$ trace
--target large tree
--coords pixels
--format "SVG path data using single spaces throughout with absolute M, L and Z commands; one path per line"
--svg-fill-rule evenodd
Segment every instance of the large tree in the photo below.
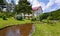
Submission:
M 0 0 L 0 4 L 4 3 L 3 2 L 3 0 Z
M 19 0 L 18 5 L 16 5 L 15 10 L 17 13 L 17 14 L 20 13 L 31 13 L 31 6 L 28 6 L 31 4 L 26 1 L 28 0 Z
M 6 0 L 0 0 L 0 5 L 2 5 L 6 3 Z
M 25 17 L 26 12 L 29 16 L 30 13 L 32 13 L 31 10 L 31 6 L 29 6 L 30 4 L 31 3 L 27 2 L 27 0 L 19 0 L 18 5 L 16 5 L 15 10 L 15 11 L 17 14 L 24 13 L 24 19 Z

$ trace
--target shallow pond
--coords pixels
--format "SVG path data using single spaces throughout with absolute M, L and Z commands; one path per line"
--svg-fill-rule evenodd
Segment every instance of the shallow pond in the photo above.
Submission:
M 16 25 L 8 26 L 4 28 L 0 29 L 0 36 L 31 36 L 32 31 L 33 33 L 34 27 L 32 23 L 25 23 L 27 24 Z

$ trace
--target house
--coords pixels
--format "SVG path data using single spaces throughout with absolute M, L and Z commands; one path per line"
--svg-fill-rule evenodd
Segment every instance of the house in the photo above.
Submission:
M 29 14 L 25 14 L 25 18 L 26 17 L 32 18 L 34 15 L 34 18 L 39 18 L 39 15 L 43 13 L 42 7 L 40 6 L 34 6 L 36 7 L 32 7 L 32 12 L 31 10 L 32 14 L 27 15 Z
M 40 2 L 39 2 L 36 0 L 32 1 L 34 0 L 27 0 L 30 4 L 32 8 L 32 11 L 34 12 L 32 12 L 35 18 L 38 17 L 39 17 L 39 15 L 43 13 L 42 6 L 41 8 Z
M 33 14 L 35 18 L 38 17 L 39 17 L 39 15 L 43 13 L 42 7 L 41 6 L 37 6 L 32 8 Z

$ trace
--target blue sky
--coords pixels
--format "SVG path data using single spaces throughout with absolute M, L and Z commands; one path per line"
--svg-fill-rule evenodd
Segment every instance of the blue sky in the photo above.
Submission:
M 18 4 L 18 1 L 20 0 L 12 0 L 16 3 L 14 4 Z M 11 3 L 11 0 L 5 0 L 9 3 Z
M 38 3 L 38 6 L 39 4 L 42 8 L 44 12 L 48 12 L 56 10 L 60 8 L 60 0 L 28 0 L 28 2 L 30 2 L 32 6 L 36 6 L 37 4 L 36 3 Z M 18 0 L 14 0 L 16 4 L 18 4 Z M 10 0 L 9 1 L 10 3 Z M 34 3 L 34 4 L 33 5 L 33 3 Z

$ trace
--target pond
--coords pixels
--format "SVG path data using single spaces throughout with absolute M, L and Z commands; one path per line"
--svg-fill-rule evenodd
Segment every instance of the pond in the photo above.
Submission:
M 0 36 L 31 36 L 32 31 L 33 33 L 34 27 L 32 23 L 25 23 L 27 24 L 16 25 L 8 26 L 4 28 L 0 29 Z

